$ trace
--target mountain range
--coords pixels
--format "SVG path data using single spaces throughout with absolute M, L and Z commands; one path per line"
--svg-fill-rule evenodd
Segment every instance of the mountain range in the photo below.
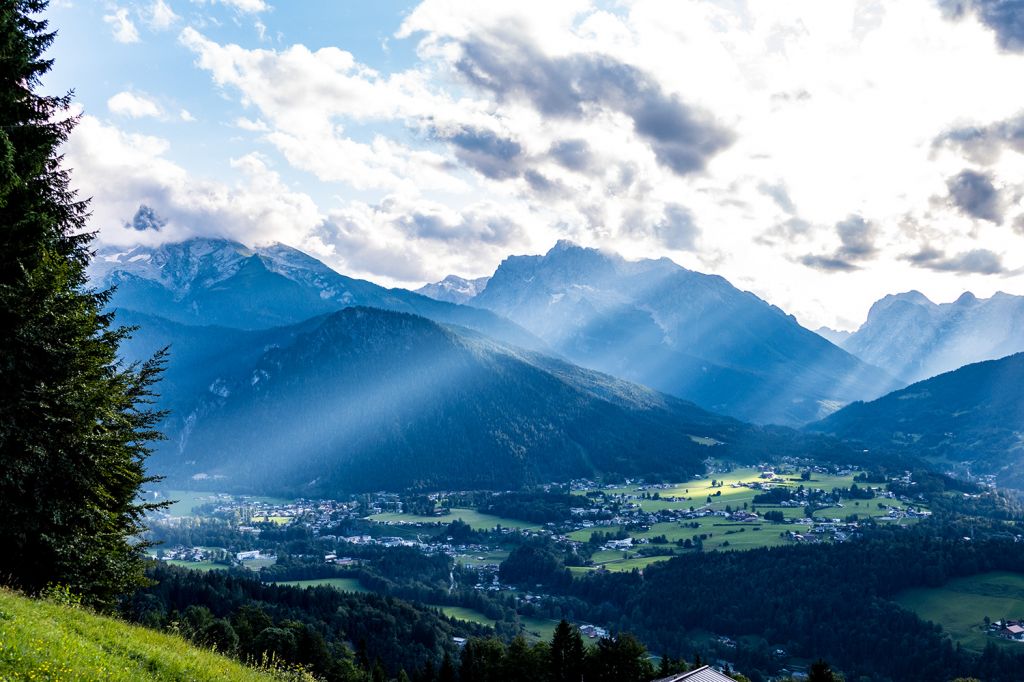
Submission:
M 512 256 L 501 263 L 482 292 L 467 302 L 492 311 L 531 331 L 572 362 L 628 379 L 695 402 L 708 409 L 752 422 L 796 425 L 816 420 L 852 400 L 874 398 L 901 385 L 888 373 L 858 359 L 798 324 L 796 320 L 753 294 L 739 290 L 722 277 L 687 270 L 668 259 L 629 261 L 619 256 L 562 241 L 543 256 Z
M 255 249 L 227 239 L 196 239 L 152 247 L 140 246 L 127 250 L 109 246 L 99 249 L 88 270 L 91 282 L 101 288 L 115 287 L 111 307 L 132 310 L 191 325 L 209 325 L 251 330 L 298 323 L 311 317 L 353 306 L 367 306 L 416 314 L 443 323 L 458 324 L 526 348 L 545 349 L 545 343 L 512 322 L 485 310 L 439 301 L 402 289 L 387 289 L 367 281 L 343 276 L 315 258 L 281 243 Z
M 855 332 L 843 338 L 834 336 L 835 332 L 825 331 L 826 337 L 866 362 L 882 368 L 907 383 L 915 382 L 980 361 L 1000 358 L 1024 350 L 1024 297 L 999 292 L 987 299 L 979 299 L 967 291 L 952 303 L 936 304 L 918 291 L 885 296 L 871 307 L 866 322 Z
M 703 410 L 692 404 L 618 379 L 496 341 L 468 329 L 440 325 L 422 317 L 370 308 L 352 307 L 289 327 L 247 331 L 188 326 L 127 312 L 124 319 L 147 330 L 125 348 L 130 357 L 144 357 L 163 345 L 171 345 L 173 361 L 161 390 L 172 415 L 162 427 L 168 438 L 158 449 L 150 464 L 174 482 L 293 494 L 326 494 L 357 490 L 420 488 L 499 488 L 598 475 L 677 477 L 702 471 L 707 456 L 752 462 L 777 454 L 801 454 L 823 441 L 783 428 L 753 426 Z
M 300 251 L 280 245 L 251 249 L 234 241 L 199 239 L 152 248 L 102 249 L 90 270 L 96 286 L 116 286 L 111 301 L 120 322 L 139 329 L 122 347 L 126 361 L 143 359 L 167 344 L 173 353 L 160 388 L 160 407 L 170 410 L 152 466 L 175 481 L 211 481 L 216 487 L 316 494 L 383 488 L 507 487 L 576 477 L 615 476 L 676 477 L 700 471 L 706 458 L 751 462 L 786 454 L 838 459 L 923 458 L 942 466 L 1015 477 L 1020 425 L 1018 356 L 962 369 L 878 398 L 895 380 L 799 325 L 789 315 L 720 278 L 683 269 L 667 259 L 636 261 L 562 242 L 544 256 L 510 257 L 486 283 L 447 279 L 447 287 L 473 295 L 466 306 L 346 277 Z M 946 323 L 933 333 L 971 338 L 969 321 L 1004 327 L 1003 336 L 988 332 L 986 353 L 1010 346 L 1017 318 L 998 315 L 1018 299 L 999 294 L 986 302 L 965 298 L 937 307 Z M 908 346 L 933 305 L 917 293 L 883 298 L 859 332 L 839 341 L 846 345 L 874 333 L 880 344 L 886 324 Z M 850 405 L 801 431 L 746 422 L 801 423 L 852 400 Z M 916 348 L 976 348 L 965 342 L 920 344 Z
M 1024 488 L 1024 354 L 1019 353 L 1008 357 L 972 364 L 911 385 L 874 401 L 853 403 L 821 421 L 806 427 L 806 431 L 833 435 L 857 447 L 909 455 L 930 461 L 941 469 L 970 474 L 991 474 L 1003 485 Z

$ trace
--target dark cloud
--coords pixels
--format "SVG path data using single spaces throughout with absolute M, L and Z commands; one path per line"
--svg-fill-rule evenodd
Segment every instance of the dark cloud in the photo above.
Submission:
M 904 259 L 916 265 L 928 266 L 928 264 L 940 261 L 945 257 L 945 252 L 925 244 L 917 253 L 906 255 Z
M 437 214 L 414 211 L 408 214 L 395 217 L 394 222 L 403 232 L 411 237 L 437 241 L 457 241 L 470 240 L 499 245 L 509 244 L 522 235 L 522 229 L 517 223 L 507 217 L 470 212 L 461 216 L 457 222 L 449 223 Z
M 1000 196 L 989 175 L 977 172 L 969 169 L 965 170 L 947 180 L 950 200 L 962 211 L 973 218 L 982 219 L 999 224 L 1003 223 L 1002 204 Z
M 588 143 L 581 139 L 571 139 L 558 142 L 551 147 L 550 154 L 562 167 L 578 172 L 586 172 L 590 170 L 593 164 L 593 156 Z
M 451 143 L 459 160 L 489 178 L 500 180 L 520 176 L 523 159 L 523 149 L 519 143 L 509 138 L 502 137 L 491 131 L 466 127 L 452 133 L 445 134 L 435 131 L 435 135 Z
M 447 240 L 459 237 L 458 231 L 450 228 L 440 216 L 423 213 L 413 213 L 406 216 L 401 216 L 395 222 L 408 234 L 423 238 L 437 240 Z
M 1024 154 L 1024 111 L 1011 118 L 984 126 L 969 126 L 951 129 L 938 137 L 934 142 L 935 147 L 945 146 L 957 149 L 973 162 L 984 165 L 990 165 L 998 160 L 1004 148 L 1008 148 Z
M 564 195 L 567 191 L 566 187 L 561 183 L 548 177 L 536 170 L 532 169 L 523 172 L 523 177 L 526 181 L 532 190 L 540 194 L 555 195 Z
M 947 17 L 958 20 L 969 14 L 976 16 L 981 22 L 994 31 L 997 43 L 1005 51 L 1024 52 L 1024 0 L 939 0 L 939 4 Z
M 391 214 L 390 220 L 401 232 L 411 238 L 437 241 L 474 243 L 479 242 L 495 245 L 510 245 L 524 236 L 524 229 L 515 221 L 502 215 L 479 210 L 471 210 L 461 213 L 454 221 L 439 214 L 424 210 L 410 209 L 386 199 L 381 208 Z
M 794 216 L 775 224 L 771 227 L 755 237 L 756 243 L 772 246 L 778 245 L 780 239 L 792 244 L 808 237 L 815 227 L 807 220 Z
M 686 207 L 675 203 L 666 205 L 662 218 L 655 226 L 655 232 L 660 241 L 668 247 L 673 249 L 691 251 L 696 249 L 696 240 L 699 235 L 699 231 L 692 214 Z
M 837 223 L 836 228 L 842 244 L 837 253 L 837 257 L 850 260 L 858 260 L 868 258 L 874 255 L 877 250 L 874 243 L 876 232 L 874 225 L 859 215 L 851 215 L 844 220 Z
M 800 261 L 803 265 L 817 269 L 838 272 L 847 272 L 859 269 L 856 265 L 845 260 L 831 256 L 826 256 L 807 254 L 800 258 Z
M 144 204 L 141 204 L 130 222 L 125 224 L 136 231 L 145 231 L 149 230 L 156 231 L 160 231 L 168 222 L 159 216 L 154 209 Z
M 796 210 L 795 206 L 789 195 L 784 183 L 780 183 L 773 185 L 766 183 L 761 183 L 758 188 L 762 193 L 768 196 L 784 211 L 791 214 L 795 214 Z
M 1004 272 L 1001 256 L 987 249 L 974 249 L 947 257 L 944 251 L 937 249 L 926 244 L 916 253 L 905 256 L 904 259 L 916 265 L 937 271 L 961 273 L 966 274 L 998 274 Z
M 543 54 L 527 40 L 509 30 L 500 34 L 469 39 L 462 43 L 462 55 L 455 67 L 469 82 L 492 93 L 501 100 L 515 99 L 529 102 L 546 116 L 580 119 L 590 116 L 596 107 L 622 112 L 631 118 L 636 132 L 649 143 L 658 161 L 679 175 L 702 171 L 710 159 L 733 142 L 733 134 L 713 121 L 707 114 L 685 104 L 675 94 L 668 94 L 645 72 L 605 55 L 585 54 L 551 58 Z
M 799 261 L 806 266 L 829 271 L 851 271 L 859 269 L 857 262 L 871 258 L 878 252 L 875 243 L 877 230 L 873 223 L 856 214 L 851 214 L 845 219 L 837 223 L 835 228 L 841 244 L 832 255 L 806 254 Z

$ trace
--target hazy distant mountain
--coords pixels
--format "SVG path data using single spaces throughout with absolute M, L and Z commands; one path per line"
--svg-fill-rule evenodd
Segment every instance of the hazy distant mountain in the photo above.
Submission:
M 827 433 L 870 449 L 887 450 L 931 459 L 944 468 L 997 475 L 1001 483 L 1024 488 L 1024 354 L 1017 354 L 1001 359 L 972 364 L 912 385 L 869 403 L 854 403 L 821 421 L 806 427 L 808 431 Z
M 721 277 L 689 271 L 666 259 L 629 262 L 618 256 L 561 241 L 544 256 L 514 256 L 503 261 L 484 290 L 470 305 L 487 308 L 516 322 L 541 337 L 573 362 L 614 374 L 696 402 L 709 409 L 760 423 L 798 424 L 819 418 L 852 400 L 876 397 L 898 385 L 886 372 L 862 362 L 797 323 L 795 319 L 748 292 L 741 292 Z
M 364 305 L 417 314 L 437 321 L 463 325 L 517 345 L 536 349 L 545 347 L 541 341 L 518 326 L 490 312 L 435 300 L 403 289 L 386 289 L 373 283 L 343 276 L 311 256 L 282 244 L 253 249 L 229 240 L 199 238 L 155 247 L 137 247 L 127 250 L 104 246 L 90 265 L 90 278 L 101 287 L 118 287 L 110 305 L 158 316 L 185 324 L 222 326 L 243 329 L 258 329 L 291 324 L 350 306 Z
M 677 477 L 703 470 L 703 460 L 710 455 L 753 461 L 772 455 L 807 452 L 806 437 L 787 429 L 753 427 L 651 390 L 497 342 L 469 330 L 442 326 L 417 316 L 358 307 L 313 319 L 295 327 L 253 331 L 201 329 L 126 313 L 124 321 L 142 324 L 145 333 L 125 349 L 130 357 L 144 357 L 160 345 L 171 344 L 175 364 L 161 388 L 163 406 L 175 411 L 164 427 L 168 437 L 151 461 L 151 470 L 168 474 L 171 482 L 194 477 L 217 487 L 325 494 L 344 490 L 482 487 L 498 488 L 605 473 Z
M 491 277 L 483 277 L 469 280 L 453 275 L 449 275 L 439 282 L 428 284 L 415 291 L 436 300 L 460 304 L 465 303 L 483 291 Z
M 816 333 L 832 343 L 840 347 L 849 339 L 853 332 L 833 329 L 826 326 L 822 326 L 815 330 Z
M 1024 297 L 998 293 L 988 299 L 979 299 L 970 293 L 965 293 L 953 303 L 935 304 L 918 291 L 885 296 L 872 306 L 865 324 L 841 344 L 843 348 L 867 362 L 881 367 L 908 382 L 918 381 L 975 362 L 1003 357 L 1012 353 L 1024 351 Z

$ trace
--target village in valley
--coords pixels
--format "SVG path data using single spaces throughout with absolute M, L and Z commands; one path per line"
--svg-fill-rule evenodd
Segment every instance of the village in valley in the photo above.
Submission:
M 421 601 L 451 618 L 493 628 L 498 634 L 521 633 L 532 641 L 548 640 L 558 619 L 554 613 L 559 597 L 538 581 L 507 580 L 503 568 L 517 548 L 534 544 L 557 556 L 567 575 L 628 571 L 644 572 L 650 565 L 689 553 L 742 551 L 799 544 L 845 543 L 878 526 L 909 527 L 930 516 L 929 498 L 910 471 L 882 477 L 854 467 L 822 466 L 799 461 L 739 468 L 709 463 L 706 474 L 678 483 L 627 480 L 611 483 L 588 480 L 539 486 L 533 492 L 451 491 L 424 493 L 364 493 L 337 499 L 287 499 L 190 491 L 166 491 L 154 499 L 178 500 L 151 520 L 154 537 L 162 542 L 153 549 L 154 558 L 167 564 L 201 570 L 249 569 L 265 582 L 302 587 L 325 586 L 348 592 L 377 592 Z M 429 588 L 414 574 L 402 582 L 381 573 L 390 556 L 421 557 L 435 570 L 444 565 L 443 591 L 437 581 Z M 706 645 L 718 654 L 717 665 L 728 667 L 738 642 L 728 633 L 706 633 Z M 1000 640 L 1024 641 L 1024 623 L 1006 620 L 991 624 L 989 635 Z M 590 645 L 609 635 L 608 624 L 569 617 Z M 786 669 L 798 669 L 802 662 L 790 659 L 782 642 L 768 643 L 770 656 Z
M 442 492 L 421 496 L 414 514 L 406 497 L 395 493 L 356 494 L 343 500 L 288 500 L 213 493 L 167 492 L 180 500 L 152 521 L 157 527 L 194 524 L 199 517 L 218 519 L 248 541 L 237 551 L 219 547 L 160 546 L 155 555 L 161 560 L 204 568 L 235 564 L 258 570 L 276 561 L 273 551 L 260 548 L 259 536 L 264 528 L 296 525 L 308 529 L 324 547 L 322 562 L 342 567 L 357 563 L 344 549 L 366 545 L 414 547 L 425 553 L 443 553 L 491 578 L 480 582 L 480 589 L 498 590 L 497 568 L 506 555 L 510 537 L 542 536 L 582 559 L 569 565 L 570 571 L 633 570 L 689 551 L 738 550 L 792 543 L 842 542 L 857 535 L 864 523 L 911 524 L 931 514 L 922 498 L 887 490 L 886 481 L 868 482 L 864 473 L 852 468 L 763 466 L 716 472 L 677 485 L 626 480 L 613 486 L 580 479 L 566 488 L 545 485 L 545 489 L 569 490 L 579 504 L 566 507 L 564 517 L 540 523 L 453 505 L 450 501 L 465 498 L 466 493 Z M 474 541 L 462 541 L 441 531 L 455 520 L 465 523 L 474 531 Z M 912 490 L 911 474 L 893 480 Z M 339 533 L 339 525 L 359 531 Z

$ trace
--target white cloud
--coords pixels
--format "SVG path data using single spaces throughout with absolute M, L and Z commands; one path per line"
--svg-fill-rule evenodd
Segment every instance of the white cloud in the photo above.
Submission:
M 259 119 L 253 120 L 244 117 L 240 117 L 235 120 L 234 125 L 239 128 L 251 132 L 268 132 L 269 128 L 266 123 Z
M 114 38 L 117 42 L 124 43 L 136 43 L 140 41 L 139 33 L 129 14 L 128 8 L 115 8 L 114 12 L 104 16 L 104 21 L 110 25 L 112 29 Z
M 282 51 L 245 49 L 237 45 L 218 45 L 190 27 L 181 33 L 181 42 L 197 55 L 197 65 L 209 71 L 215 83 L 239 91 L 243 104 L 256 107 L 270 131 L 267 137 L 295 167 L 314 173 L 321 180 L 345 183 L 359 189 L 414 190 L 425 187 L 457 192 L 463 185 L 438 154 L 425 150 L 416 150 L 384 136 L 375 136 L 369 141 L 357 141 L 346 135 L 341 120 L 348 118 L 363 121 L 423 118 L 433 112 L 440 114 L 453 105 L 440 101 L 426 88 L 418 74 L 413 73 L 384 78 L 356 62 L 352 54 L 331 46 L 314 52 L 299 44 Z
M 83 196 L 92 197 L 93 225 L 99 227 L 101 240 L 109 243 L 132 244 L 147 240 L 178 240 L 198 235 L 213 235 L 233 238 L 251 244 L 282 241 L 303 249 L 307 237 L 321 224 L 323 217 L 311 197 L 286 187 L 264 158 L 256 154 L 248 154 L 230 161 L 241 177 L 233 184 L 194 177 L 186 169 L 165 158 L 171 143 L 161 138 L 127 133 L 86 114 L 70 137 L 65 149 L 68 166 L 74 168 L 73 182 Z M 124 226 L 142 203 L 151 207 L 168 223 L 159 233 L 150 231 L 140 232 Z
M 150 7 L 149 12 L 149 25 L 153 28 L 159 30 L 164 30 L 169 28 L 181 18 L 179 17 L 164 0 L 155 0 Z
M 933 0 L 737 3 L 636 1 L 599 9 L 587 2 L 484 3 L 454 0 L 425 0 L 406 16 L 393 38 L 417 41 L 417 62 L 405 70 L 381 73 L 339 47 L 255 49 L 219 42 L 189 26 L 178 37 L 222 94 L 244 107 L 221 118 L 262 137 L 301 176 L 311 174 L 337 192 L 336 206 L 323 208 L 324 222 L 293 231 L 349 271 L 407 284 L 448 274 L 485 275 L 509 252 L 537 252 L 561 237 L 617 249 L 631 256 L 670 256 L 689 268 L 715 271 L 794 313 L 805 323 L 843 326 L 862 317 L 871 301 L 889 291 L 919 288 L 938 300 L 967 285 L 980 294 L 1002 288 L 1023 290 L 1024 236 L 1012 227 L 1024 223 L 1024 152 L 1011 146 L 986 152 L 983 162 L 1006 216 L 1001 226 L 956 209 L 948 182 L 981 163 L 960 145 L 934 142 L 952 130 L 988 129 L 993 145 L 1024 108 L 1018 84 L 1024 75 L 1024 56 L 1004 51 L 981 21 L 948 21 Z M 262 0 L 221 0 L 243 13 L 267 10 Z M 272 13 L 259 18 L 274 29 Z
M 179 113 L 179 117 L 182 121 L 187 122 L 195 122 L 196 120 L 195 116 L 191 112 L 186 109 L 181 109 Z
M 266 11 L 270 8 L 269 4 L 263 0 L 220 0 L 221 3 L 244 13 L 258 13 Z
M 147 96 L 126 91 L 122 91 L 109 98 L 107 102 L 108 109 L 115 114 L 136 118 L 150 117 L 159 118 L 163 116 L 163 111 L 159 104 Z

